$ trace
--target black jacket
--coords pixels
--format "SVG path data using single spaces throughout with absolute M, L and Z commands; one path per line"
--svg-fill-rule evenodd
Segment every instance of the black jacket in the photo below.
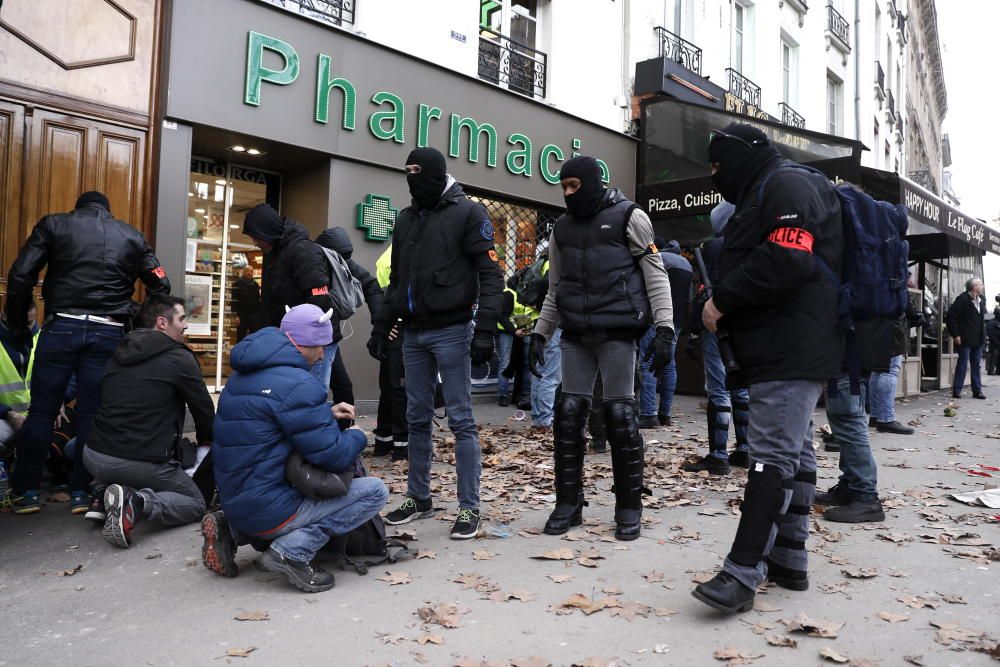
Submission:
M 13 328 L 23 326 L 27 305 L 42 269 L 47 267 L 42 293 L 48 314 L 59 313 L 113 315 L 127 316 L 131 311 L 131 301 L 135 281 L 140 277 L 151 293 L 170 293 L 170 284 L 158 260 L 140 232 L 127 224 L 114 218 L 105 207 L 92 203 L 68 213 L 47 215 L 37 223 L 10 270 L 8 276 L 7 318 Z
M 948 332 L 952 337 L 961 337 L 961 346 L 979 347 L 983 345 L 984 339 L 984 329 L 985 307 L 984 300 L 980 297 L 977 305 L 968 292 L 964 292 L 957 297 L 947 312 L 946 321 Z
M 328 294 L 329 278 L 329 267 L 322 249 L 310 239 L 307 230 L 300 224 L 286 217 L 282 219 L 283 229 L 281 236 L 276 240 L 272 249 L 264 255 L 261 290 L 261 326 L 279 326 L 286 311 L 285 306 L 292 307 L 310 302 L 326 311 L 333 305 Z
M 496 335 L 503 283 L 494 248 L 492 223 L 484 207 L 468 198 L 459 184 L 455 183 L 446 190 L 438 204 L 430 211 L 421 210 L 415 203 L 399 213 L 393 233 L 390 276 L 385 301 L 376 318 L 376 331 L 387 332 L 398 317 L 418 329 L 433 329 L 470 321 L 477 302 L 476 329 Z
M 336 227 L 325 230 L 315 239 L 316 243 L 337 253 L 345 260 L 351 273 L 361 284 L 366 304 L 373 323 L 376 314 L 381 307 L 384 296 L 383 292 L 376 278 L 352 259 L 353 251 L 353 245 L 346 230 L 340 227 Z M 337 342 L 343 338 L 338 321 L 334 320 L 334 342 Z
M 987 335 L 991 349 L 1000 349 L 1000 319 L 995 317 L 986 325 Z
M 816 257 L 822 258 L 835 274 L 840 274 L 843 242 L 840 201 L 832 185 L 824 176 L 800 169 L 783 168 L 769 178 L 763 193 L 762 201 L 758 201 L 759 183 L 785 161 L 778 158 L 764 162 L 750 177 L 726 229 L 719 267 L 720 278 L 713 295 L 714 303 L 724 315 L 719 324 L 730 333 L 739 370 L 727 379 L 733 387 L 769 381 L 790 380 L 826 380 L 840 374 L 842 337 L 838 331 L 836 312 L 838 286 L 820 272 Z
M 675 337 L 679 336 L 686 329 L 690 296 L 690 289 L 693 275 L 693 271 L 690 262 L 679 253 L 661 249 L 660 256 L 668 275 L 670 283 L 674 323 Z
M 205 386 L 200 368 L 192 351 L 160 331 L 149 329 L 137 329 L 124 337 L 109 363 L 101 384 L 102 400 L 86 445 L 95 451 L 123 459 L 154 462 L 166 462 L 171 460 L 184 429 L 186 404 L 193 417 L 199 442 L 211 442 L 213 438 L 214 405 Z
M 255 280 L 241 277 L 233 283 L 233 309 L 241 319 L 253 319 L 258 315 L 260 308 L 260 288 Z

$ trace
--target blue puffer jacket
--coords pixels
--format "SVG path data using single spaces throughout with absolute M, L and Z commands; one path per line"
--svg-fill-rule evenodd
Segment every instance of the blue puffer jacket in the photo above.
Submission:
M 330 472 L 340 472 L 349 468 L 366 445 L 366 437 L 361 430 L 340 431 L 326 401 L 326 389 L 309 373 L 306 361 L 287 336 L 277 328 L 269 327 L 255 332 L 232 349 L 231 366 L 236 372 L 228 381 L 220 397 L 214 427 L 213 455 L 215 479 L 227 520 L 239 531 L 264 537 L 278 529 L 294 516 L 304 496 L 286 481 L 285 470 L 287 460 L 294 449 L 310 462 Z

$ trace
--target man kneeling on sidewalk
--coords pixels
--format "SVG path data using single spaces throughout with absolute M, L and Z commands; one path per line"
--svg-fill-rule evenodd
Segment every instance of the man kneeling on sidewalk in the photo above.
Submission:
M 369 520 L 383 508 L 389 495 L 381 479 L 363 476 L 352 480 L 345 496 L 318 500 L 307 497 L 287 481 L 286 465 L 294 452 L 324 472 L 341 473 L 353 468 L 368 439 L 355 425 L 341 431 L 336 420 L 353 420 L 354 408 L 344 402 L 331 407 L 326 403 L 327 389 L 308 369 L 323 358 L 324 346 L 332 342 L 331 314 L 307 303 L 289 310 L 281 321 L 281 328 L 268 327 L 250 335 L 232 349 L 231 364 L 234 371 L 220 397 L 215 425 L 216 440 L 213 445 L 214 471 L 223 510 L 208 514 L 202 522 L 204 566 L 218 574 L 234 578 L 238 573 L 235 557 L 237 546 L 254 539 L 271 543 L 257 565 L 264 570 L 284 575 L 292 585 L 306 592 L 320 592 L 334 587 L 334 576 L 313 563 L 314 556 L 333 536 L 347 533 Z
M 184 300 L 159 293 L 150 295 L 143 305 L 139 317 L 139 328 L 125 336 L 115 351 L 101 382 L 102 400 L 83 454 L 84 464 L 100 485 L 107 485 L 102 504 L 96 496 L 90 511 L 105 515 L 104 538 L 117 547 L 128 548 L 132 542 L 132 530 L 138 521 L 153 520 L 169 527 L 197 522 L 204 515 L 206 500 L 195 483 L 180 466 L 177 448 L 184 429 L 186 405 L 193 416 L 199 443 L 208 443 L 212 441 L 214 408 L 193 352 L 184 343 L 184 334 L 187 327 Z

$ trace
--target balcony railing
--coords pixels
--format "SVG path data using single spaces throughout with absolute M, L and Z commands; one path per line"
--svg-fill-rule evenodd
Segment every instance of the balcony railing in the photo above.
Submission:
M 726 69 L 729 79 L 729 90 L 732 94 L 741 99 L 745 102 L 759 109 L 761 100 L 761 88 L 751 80 L 744 76 L 739 72 L 731 68 Z
M 885 73 L 879 61 L 875 61 L 875 80 L 876 92 L 879 96 L 880 99 L 884 99 L 885 95 Z
M 699 75 L 701 74 L 702 60 L 702 49 L 688 41 L 662 27 L 655 27 L 655 32 L 658 39 L 660 57 L 666 57 L 680 64 L 689 70 Z
M 478 71 L 479 77 L 483 79 L 531 97 L 545 98 L 546 93 L 547 63 L 547 54 L 513 40 L 506 36 L 488 29 L 480 29 Z
M 271 4 L 324 23 L 339 26 L 345 23 L 353 25 L 355 18 L 355 0 L 264 0 Z
M 890 123 L 894 123 L 896 120 L 895 105 L 895 101 L 891 90 L 886 91 L 886 92 L 887 110 L 888 108 L 889 119 Z
M 850 27 L 848 21 L 831 5 L 827 5 L 828 21 L 828 30 L 843 43 L 844 47 L 850 48 Z
M 805 129 L 805 118 L 797 112 L 786 103 L 783 102 L 778 105 L 781 111 L 782 123 L 789 126 L 801 129 Z

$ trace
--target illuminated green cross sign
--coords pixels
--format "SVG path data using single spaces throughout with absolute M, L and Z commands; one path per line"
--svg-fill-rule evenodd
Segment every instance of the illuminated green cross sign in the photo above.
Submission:
M 391 207 L 390 197 L 374 194 L 367 194 L 363 202 L 356 204 L 356 226 L 365 232 L 365 239 L 373 241 L 386 241 L 391 236 L 398 213 L 398 210 Z
M 452 158 L 462 157 L 464 143 L 466 160 L 474 165 L 484 161 L 487 168 L 497 168 L 500 163 L 512 175 L 531 178 L 537 175 L 550 185 L 559 184 L 560 163 L 582 150 L 582 141 L 575 136 L 570 142 L 571 150 L 565 151 L 559 144 L 549 143 L 539 146 L 525 133 L 515 131 L 504 135 L 499 132 L 495 124 L 452 112 L 445 118 L 443 108 L 420 102 L 409 106 L 409 118 L 416 116 L 416 132 L 409 135 L 418 147 L 428 147 L 432 127 L 440 126 L 448 135 L 448 155 Z M 288 42 L 250 30 L 248 36 L 244 97 L 245 104 L 256 107 L 262 104 L 264 83 L 281 86 L 293 85 L 302 70 L 299 55 Z M 346 131 L 356 131 L 359 100 L 357 88 L 350 80 L 334 73 L 333 60 L 328 54 L 318 53 L 316 63 L 314 122 L 326 125 L 331 121 L 330 107 L 340 102 L 341 115 L 332 119 Z M 389 91 L 383 90 L 374 93 L 370 99 L 372 106 L 365 125 L 371 136 L 378 140 L 406 144 L 407 108 L 403 98 Z M 282 65 L 278 70 L 263 66 L 265 50 L 280 57 Z M 598 159 L 604 183 L 611 181 L 610 167 L 602 160 Z M 502 150 L 506 151 L 501 160 L 498 154 Z

